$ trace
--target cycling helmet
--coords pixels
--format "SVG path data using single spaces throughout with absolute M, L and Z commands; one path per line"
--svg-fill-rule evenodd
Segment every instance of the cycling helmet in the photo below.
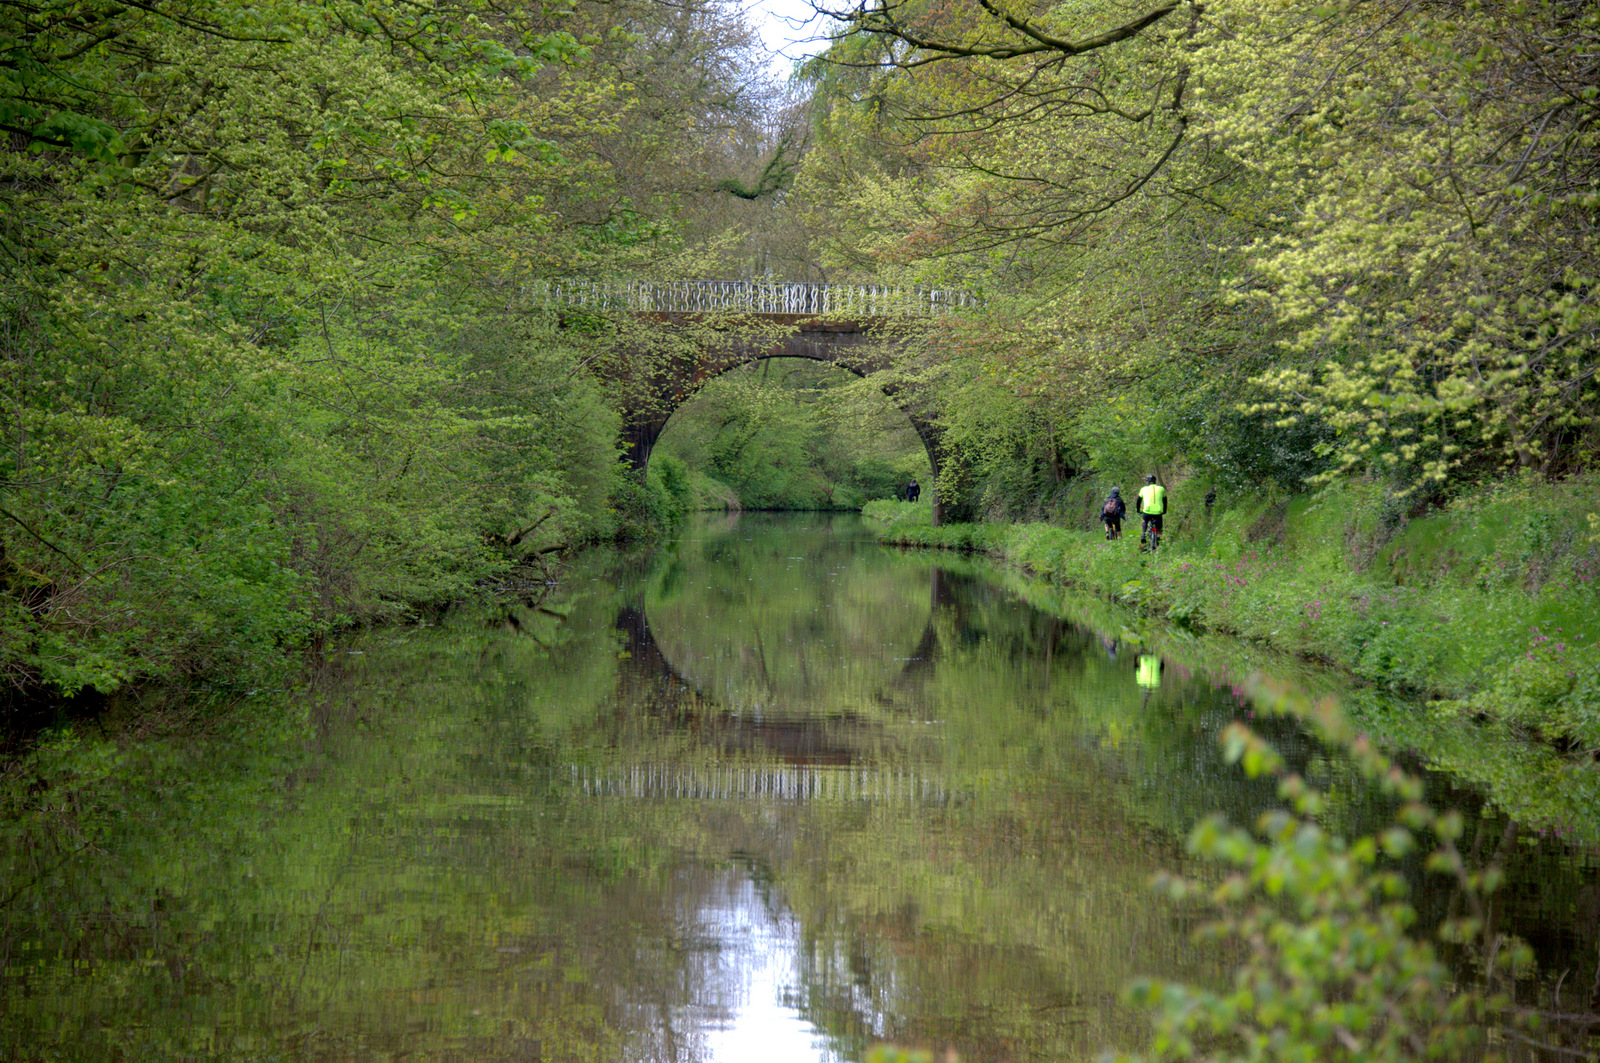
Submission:
M 1146 481 L 1147 484 L 1155 484 L 1157 480 L 1155 475 L 1152 474 L 1147 476 Z
M 1117 486 L 1113 486 L 1110 491 L 1110 496 L 1116 497 L 1120 496 L 1120 488 Z

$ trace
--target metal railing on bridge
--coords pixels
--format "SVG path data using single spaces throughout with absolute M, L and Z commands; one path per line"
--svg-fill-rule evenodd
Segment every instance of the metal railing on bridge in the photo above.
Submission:
M 721 280 L 651 281 L 617 281 L 568 279 L 538 281 L 526 290 L 534 305 L 640 312 L 685 313 L 746 313 L 880 317 L 930 316 L 979 305 L 979 301 L 972 293 L 959 290 L 892 286 Z

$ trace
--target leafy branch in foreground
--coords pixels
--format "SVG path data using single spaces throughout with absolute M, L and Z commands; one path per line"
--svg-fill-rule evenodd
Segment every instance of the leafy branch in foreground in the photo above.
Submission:
M 1194 829 L 1188 845 L 1193 853 L 1235 868 L 1220 883 L 1209 887 L 1181 877 L 1162 878 L 1157 885 L 1176 901 L 1209 903 L 1217 917 L 1197 933 L 1202 943 L 1239 952 L 1234 985 L 1221 991 L 1145 980 L 1130 990 L 1133 1003 L 1158 1009 L 1150 1060 L 1402 1060 L 1456 1058 L 1542 1058 L 1550 1052 L 1592 1059 L 1600 1017 L 1517 1002 L 1517 983 L 1533 975 L 1534 957 L 1528 944 L 1497 929 L 1492 900 L 1503 874 L 1493 865 L 1475 871 L 1457 846 L 1465 827 L 1458 812 L 1438 812 L 1424 801 L 1422 784 L 1352 731 L 1332 699 L 1301 707 L 1279 692 L 1275 707 L 1310 718 L 1327 739 L 1347 747 L 1359 769 L 1399 805 L 1391 826 L 1349 842 L 1320 823 L 1331 798 L 1307 785 L 1263 739 L 1239 723 L 1223 733 L 1227 756 L 1253 776 L 1273 777 L 1290 809 L 1266 812 L 1251 832 L 1211 817 Z M 1434 944 L 1411 936 L 1419 915 L 1405 899 L 1407 884 L 1394 863 L 1431 844 L 1425 868 L 1454 878 L 1462 915 L 1442 922 L 1437 934 L 1461 962 L 1449 963 Z M 1469 984 L 1457 980 L 1465 970 L 1474 973 Z

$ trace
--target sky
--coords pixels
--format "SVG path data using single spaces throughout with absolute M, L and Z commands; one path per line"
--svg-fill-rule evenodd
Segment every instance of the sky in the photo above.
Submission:
M 806 40 L 825 31 L 828 20 L 815 18 L 809 0 L 748 0 L 744 7 L 759 30 L 769 52 L 773 53 L 772 67 L 776 76 L 786 80 L 793 61 L 815 54 L 824 48 L 826 42 Z

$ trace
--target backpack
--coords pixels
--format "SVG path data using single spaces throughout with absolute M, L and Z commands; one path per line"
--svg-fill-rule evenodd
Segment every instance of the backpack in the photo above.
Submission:
M 1121 514 L 1119 500 L 1115 498 L 1108 498 L 1103 507 L 1101 516 L 1103 520 L 1119 519 Z

